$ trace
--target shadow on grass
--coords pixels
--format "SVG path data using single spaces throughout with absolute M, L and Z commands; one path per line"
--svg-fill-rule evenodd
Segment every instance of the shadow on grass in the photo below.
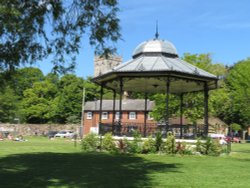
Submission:
M 149 174 L 154 172 L 171 173 L 176 173 L 180 164 L 168 164 L 148 161 L 138 156 L 116 155 L 112 155 L 100 153 L 41 153 L 37 153 L 35 154 L 24 154 L 14 155 L 3 158 L 0 159 L 0 183 L 1 187 L 79 187 L 137 187 L 148 186 L 152 187 Z

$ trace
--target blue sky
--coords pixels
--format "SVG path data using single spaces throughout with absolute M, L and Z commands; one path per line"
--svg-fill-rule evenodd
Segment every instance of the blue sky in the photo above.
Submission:
M 180 57 L 187 52 L 192 54 L 211 53 L 214 63 L 222 63 L 226 65 L 232 65 L 238 61 L 250 57 L 250 0 L 135 0 L 120 0 L 119 4 L 120 10 L 119 17 L 121 21 L 121 28 L 122 40 L 117 43 L 118 52 L 123 58 L 123 63 L 132 58 L 133 49 L 142 42 L 154 38 L 156 21 L 158 20 L 160 39 L 168 40 L 174 44 Z M 87 35 L 83 40 L 83 45 L 77 58 L 77 67 L 75 72 L 78 76 L 86 78 L 93 75 L 93 68 L 94 48 L 88 45 Z M 50 71 L 51 65 L 48 60 L 39 63 L 38 67 L 46 74 Z

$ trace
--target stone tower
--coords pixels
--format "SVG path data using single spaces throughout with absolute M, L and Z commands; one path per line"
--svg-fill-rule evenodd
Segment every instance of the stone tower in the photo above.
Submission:
M 101 75 L 106 72 L 110 70 L 114 67 L 120 65 L 122 61 L 122 57 L 118 56 L 111 56 L 107 58 L 98 56 L 95 56 L 94 61 L 94 77 Z

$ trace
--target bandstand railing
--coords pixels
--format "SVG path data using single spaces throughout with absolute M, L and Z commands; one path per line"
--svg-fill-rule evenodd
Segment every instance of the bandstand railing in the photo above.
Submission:
M 146 131 L 143 123 L 132 123 L 124 122 L 120 124 L 116 122 L 113 126 L 111 123 L 101 123 L 99 127 L 99 134 L 101 135 L 105 135 L 105 134 L 110 132 L 111 133 L 115 136 L 132 136 L 134 131 L 136 131 L 140 132 L 143 137 L 154 136 L 156 132 L 162 132 L 162 134 L 166 134 L 165 131 L 165 126 L 164 124 L 160 124 L 152 123 L 147 124 L 146 129 Z M 172 125 L 169 125 L 169 127 L 167 131 L 169 131 L 173 132 L 176 137 L 176 138 L 193 139 L 197 137 L 202 137 L 204 134 L 204 125 L 181 125 L 183 126 L 176 124 Z M 180 134 L 181 127 L 183 130 L 183 135 Z

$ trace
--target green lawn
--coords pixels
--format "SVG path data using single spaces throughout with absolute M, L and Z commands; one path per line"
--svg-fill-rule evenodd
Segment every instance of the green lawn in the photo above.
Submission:
M 46 138 L 28 138 L 28 142 L 16 142 L 6 141 L 0 142 L 0 188 L 11 187 L 16 187 L 20 188 L 27 187 L 81 187 L 107 187 L 111 188 L 116 187 L 160 187 L 187 188 L 191 187 L 196 188 L 211 188 L 218 187 L 233 188 L 250 187 L 250 144 L 234 144 L 232 147 L 232 152 L 230 156 L 215 157 L 201 156 L 182 156 L 150 155 L 114 155 L 102 153 L 81 153 L 79 143 L 75 147 L 73 142 L 62 139 L 54 140 L 49 140 Z

